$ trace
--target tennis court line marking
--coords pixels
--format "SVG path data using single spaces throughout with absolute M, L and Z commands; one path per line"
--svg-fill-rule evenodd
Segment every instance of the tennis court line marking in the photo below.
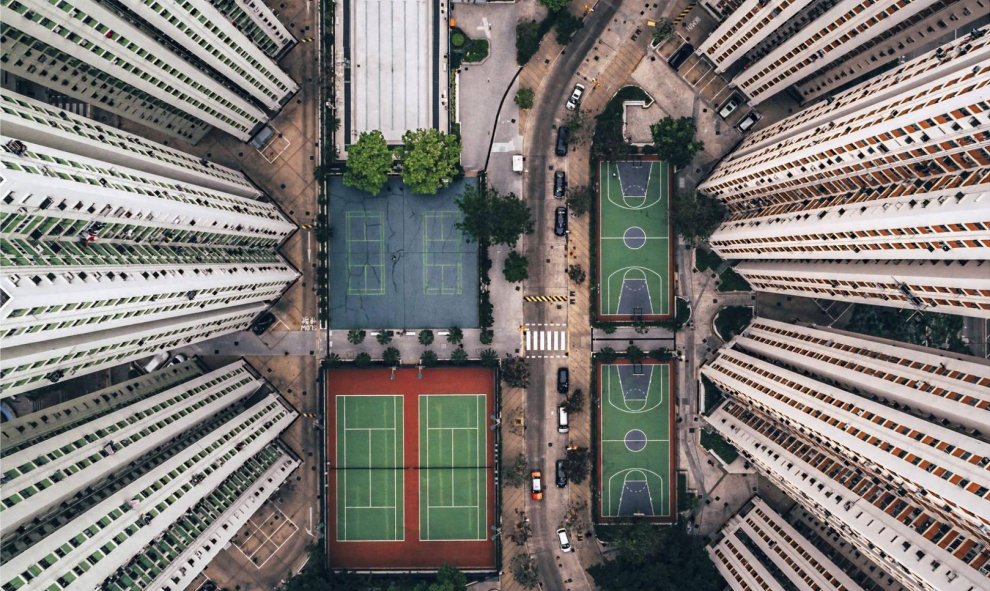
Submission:
M 278 552 L 300 528 L 277 507 L 274 507 L 274 511 L 262 521 L 262 525 L 271 517 L 275 515 L 276 512 L 282 516 L 280 524 L 275 530 L 268 534 L 263 534 L 265 538 L 257 548 L 249 555 L 242 549 L 235 539 L 232 540 L 234 546 L 259 570 Z M 293 530 L 286 539 L 282 541 L 270 555 L 260 564 L 256 563 L 251 559 L 286 525 L 292 526 Z M 258 524 L 254 523 L 253 516 L 245 522 L 255 529 L 245 542 L 252 539 L 263 530 Z M 258 538 L 263 537 L 259 535 Z
M 625 443 L 625 439 L 601 439 L 600 441 L 604 443 L 613 442 L 618 442 Z M 669 439 L 647 439 L 644 441 L 651 442 L 669 442 Z
M 338 486 L 341 472 L 343 474 L 344 487 L 337 486 L 337 506 L 343 501 L 343 525 L 338 524 L 337 533 L 337 542 L 396 542 L 405 541 L 405 527 L 398 519 L 398 509 L 404 501 L 404 479 L 399 469 L 398 459 L 404 452 L 405 442 L 398 437 L 398 428 L 401 421 L 396 417 L 403 408 L 401 403 L 396 405 L 397 398 L 400 402 L 403 396 L 390 394 L 370 395 L 339 394 L 335 396 L 339 404 L 337 430 L 341 430 L 341 423 L 345 433 L 350 430 L 355 431 L 368 431 L 369 443 L 369 467 L 371 466 L 371 431 L 393 431 L 393 462 L 395 505 L 371 505 L 370 497 L 368 506 L 348 506 L 347 501 L 346 486 L 348 469 L 339 470 L 341 451 L 346 460 L 346 436 L 340 439 L 336 452 Z M 402 532 L 401 538 L 381 539 L 364 539 L 358 540 L 346 539 L 347 512 L 362 509 L 393 509 L 393 533 L 397 530 Z M 376 398 L 389 398 L 392 403 L 392 417 L 393 427 L 357 428 L 347 428 L 347 398 L 358 397 L 365 399 Z M 370 484 L 371 472 L 370 467 L 368 471 L 369 482 L 369 496 L 372 492 Z M 398 450 L 401 442 L 402 451 Z
M 487 474 L 484 469 L 480 469 L 479 477 L 475 482 L 477 505 L 431 505 L 429 488 L 430 482 L 429 473 L 426 477 L 425 520 L 422 498 L 420 504 L 420 524 L 426 523 L 426 539 L 421 528 L 419 537 L 420 541 L 481 541 L 487 539 L 487 528 L 483 526 L 479 529 L 481 537 L 475 538 L 455 539 L 451 538 L 433 539 L 430 535 L 430 527 L 429 518 L 431 509 L 472 509 L 477 512 L 479 521 L 484 519 L 487 525 L 486 505 L 487 501 Z M 484 456 L 487 451 L 488 441 L 487 429 L 482 429 L 482 416 L 485 412 L 486 394 L 454 394 L 453 396 L 473 398 L 475 405 L 475 427 L 429 427 L 429 418 L 430 398 L 452 396 L 447 394 L 418 394 L 419 398 L 425 400 L 425 417 L 420 417 L 427 432 L 451 430 L 451 463 L 453 464 L 453 452 L 455 448 L 455 440 L 454 436 L 456 431 L 472 431 L 479 435 L 483 435 L 484 442 L 478 446 L 478 467 L 484 466 Z M 421 463 L 424 448 L 427 461 L 422 465 L 428 470 L 432 470 L 429 458 L 430 454 L 429 439 L 425 442 L 420 442 Z M 450 467 L 452 501 L 455 487 L 455 466 Z M 481 403 L 481 410 L 476 406 Z

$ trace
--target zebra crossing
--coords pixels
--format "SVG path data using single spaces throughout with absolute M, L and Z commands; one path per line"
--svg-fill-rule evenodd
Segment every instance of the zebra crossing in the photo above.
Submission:
M 520 327 L 522 339 L 522 352 L 525 357 L 534 358 L 567 358 L 568 344 L 566 324 L 560 324 L 527 324 Z

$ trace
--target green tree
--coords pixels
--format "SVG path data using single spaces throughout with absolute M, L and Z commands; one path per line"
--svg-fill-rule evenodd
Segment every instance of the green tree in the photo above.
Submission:
M 480 357 L 481 364 L 487 367 L 494 367 L 498 366 L 499 362 L 499 358 L 497 352 L 492 349 L 486 349 L 481 352 Z
M 587 477 L 589 473 L 590 456 L 588 448 L 579 447 L 567 450 L 565 455 L 566 469 L 569 480 L 577 484 L 581 484 Z
M 658 361 L 662 361 L 671 359 L 675 356 L 673 352 L 665 348 L 658 348 L 650 351 L 649 356 L 653 359 Z
M 617 358 L 617 353 L 613 348 L 609 347 L 602 347 L 597 354 L 598 358 L 601 362 L 606 364 L 614 362 Z
M 425 329 L 419 332 L 418 338 L 420 345 L 428 346 L 434 342 L 434 334 L 432 330 L 428 329 Z
M 431 350 L 427 349 L 422 353 L 421 357 L 420 362 L 423 367 L 435 367 L 438 363 L 438 357 L 436 353 Z
M 489 345 L 493 342 L 494 336 L 493 331 L 489 328 L 482 328 L 479 339 L 482 344 Z
M 515 102 L 520 109 L 529 109 L 533 107 L 535 93 L 531 88 L 521 87 L 517 92 L 514 99 Z
M 575 16 L 568 11 L 561 11 L 558 15 L 555 24 L 555 38 L 558 44 L 563 46 L 567 45 L 575 33 L 583 27 L 583 20 Z
M 436 582 L 430 584 L 427 591 L 463 591 L 467 584 L 467 579 L 465 574 L 454 567 L 444 563 L 437 573 L 437 577 Z
M 381 329 L 376 336 L 376 340 L 380 345 L 385 346 L 391 342 L 393 338 L 393 333 L 391 330 Z
M 341 357 L 336 353 L 329 353 L 324 359 L 321 364 L 323 369 L 335 367 L 339 366 L 342 362 Z
M 674 26 L 671 20 L 667 18 L 659 18 L 656 22 L 652 37 L 654 45 L 658 45 L 664 41 L 672 35 L 674 31 Z
M 523 588 L 530 589 L 537 587 L 540 581 L 535 562 L 527 553 L 521 553 L 514 556 L 510 565 L 510 570 L 514 578 Z
M 676 119 L 669 116 L 650 126 L 651 132 L 658 156 L 662 160 L 667 160 L 674 168 L 681 168 L 688 165 L 697 153 L 704 149 L 704 144 L 695 138 L 696 130 L 694 119 L 689 117 L 683 117 Z
M 578 284 L 582 284 L 585 280 L 587 276 L 581 265 L 573 264 L 568 267 L 568 275 L 571 280 Z
M 560 11 L 565 8 L 570 4 L 570 0 L 540 0 L 540 3 L 547 7 L 551 12 L 556 12 Z
M 679 192 L 675 190 L 671 206 L 672 222 L 675 232 L 690 245 L 694 246 L 706 241 L 726 217 L 727 211 L 724 205 L 718 200 L 693 191 Z
M 524 358 L 520 357 L 512 357 L 507 354 L 502 362 L 502 370 L 501 374 L 502 378 L 510 387 L 524 388 L 528 387 L 530 374 L 528 364 Z
M 448 343 L 456 345 L 461 343 L 463 339 L 463 332 L 461 328 L 457 326 L 451 326 L 448 331 L 447 339 Z
M 445 134 L 433 128 L 407 131 L 403 136 L 403 146 L 400 151 L 402 160 L 402 180 L 413 193 L 424 194 L 434 194 L 440 189 L 449 185 L 457 174 L 461 147 L 459 138 L 454 135 Z
M 370 366 L 372 362 L 372 359 L 369 353 L 365 352 L 361 352 L 355 357 L 354 362 L 357 367 L 362 368 Z
M 726 585 L 708 556 L 701 538 L 688 535 L 683 525 L 673 527 L 659 528 L 642 521 L 632 525 L 612 526 L 616 530 L 611 536 L 616 546 L 616 558 L 590 567 L 588 571 L 601 591 L 626 591 L 632 589 L 649 589 L 653 591 L 719 591 Z
M 521 282 L 528 278 L 528 261 L 526 257 L 516 251 L 511 251 L 507 256 L 503 270 L 503 274 L 506 280 L 510 282 Z
M 347 158 L 343 181 L 345 185 L 376 195 L 380 192 L 386 181 L 392 166 L 392 153 L 389 149 L 382 133 L 376 130 L 361 133 L 357 141 L 347 149 Z
M 570 393 L 565 402 L 565 409 L 570 414 L 575 414 L 579 413 L 583 410 L 584 398 L 584 392 L 580 389 L 576 389 Z
M 501 194 L 489 187 L 481 189 L 469 183 L 464 192 L 456 201 L 463 214 L 463 220 L 457 223 L 457 227 L 471 239 L 482 244 L 497 244 L 514 246 L 522 234 L 531 234 L 534 230 L 534 223 L 532 213 L 528 205 L 513 194 Z
M 453 350 L 450 355 L 450 360 L 452 364 L 457 365 L 462 365 L 467 362 L 468 358 L 467 352 L 462 348 L 458 347 Z
M 389 347 L 384 350 L 383 355 L 383 361 L 386 365 L 391 367 L 395 367 L 399 365 L 401 360 L 401 354 L 397 348 L 393 347 Z
M 593 193 L 590 187 L 582 185 L 572 187 L 567 190 L 566 202 L 570 212 L 577 217 L 581 217 L 591 209 L 593 201 Z
M 510 487 L 519 487 L 526 483 L 527 479 L 528 462 L 526 457 L 523 453 L 519 453 L 511 462 L 505 462 L 502 467 L 503 482 Z
M 543 33 L 541 30 L 540 24 L 535 21 L 527 21 L 517 24 L 516 30 L 516 57 L 518 65 L 524 66 L 539 49 L 539 45 Z
M 625 351 L 626 357 L 632 361 L 637 362 L 642 360 L 645 355 L 642 349 L 641 349 L 635 345 L 629 345 Z
M 362 329 L 352 329 L 347 333 L 347 338 L 348 342 L 354 345 L 359 345 L 365 340 L 366 336 L 366 331 Z

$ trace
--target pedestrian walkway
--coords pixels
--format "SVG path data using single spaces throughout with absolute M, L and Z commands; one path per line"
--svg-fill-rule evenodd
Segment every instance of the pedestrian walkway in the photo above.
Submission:
M 568 343 L 566 324 L 528 324 L 521 327 L 523 338 L 523 355 L 529 358 L 562 358 L 567 357 Z

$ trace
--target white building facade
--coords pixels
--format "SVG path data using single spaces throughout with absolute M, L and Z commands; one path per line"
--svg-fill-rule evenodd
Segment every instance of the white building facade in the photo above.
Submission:
M 707 550 L 714 564 L 733 591 L 755 591 L 762 590 L 785 591 L 788 587 L 811 591 L 862 591 L 862 587 L 854 581 L 823 553 L 815 547 L 780 515 L 759 497 L 755 497 L 724 525 L 717 538 Z M 780 578 L 791 585 L 785 587 Z
M 205 0 L 180 3 L 130 3 L 123 12 L 96 0 L 64 0 L 56 4 L 41 0 L 3 0 L 3 66 L 6 72 L 47 87 L 156 130 L 196 144 L 213 126 L 243 141 L 249 140 L 298 89 L 298 85 L 267 55 Z
M 119 441 L 113 427 L 119 418 L 115 412 L 94 419 L 101 428 L 91 433 L 92 444 L 143 445 L 142 438 L 160 438 L 154 451 L 144 455 L 137 466 L 128 466 L 113 453 L 101 459 L 133 472 L 132 477 L 108 479 L 95 493 L 95 498 L 81 498 L 42 522 L 46 531 L 14 530 L 3 569 L 4 588 L 32 589 L 147 589 L 184 588 L 171 579 L 189 582 L 206 564 L 185 559 L 181 565 L 171 566 L 188 552 L 215 553 L 230 540 L 245 512 L 249 517 L 286 479 L 300 461 L 278 443 L 276 438 L 298 415 L 241 362 L 192 379 L 188 386 L 195 393 L 189 395 L 182 385 L 157 395 L 188 400 L 209 389 L 226 405 L 199 426 L 195 420 L 169 422 L 163 414 L 155 423 Z M 137 422 L 156 412 L 145 398 L 120 409 L 127 415 L 137 409 Z M 83 425 L 55 436 L 51 441 L 93 429 L 93 425 Z M 167 430 L 188 431 L 175 440 L 167 441 L 156 433 Z M 83 481 L 85 468 L 66 477 Z M 212 523 L 228 525 L 217 532 L 210 529 Z
M 988 407 L 986 384 L 990 384 L 990 366 L 976 359 L 962 359 L 850 335 L 757 319 L 701 371 L 730 398 L 706 419 L 715 430 L 732 442 L 759 471 L 844 537 L 909 589 L 951 590 L 981 588 L 990 573 L 990 447 L 985 430 L 973 432 L 970 425 L 979 424 Z

